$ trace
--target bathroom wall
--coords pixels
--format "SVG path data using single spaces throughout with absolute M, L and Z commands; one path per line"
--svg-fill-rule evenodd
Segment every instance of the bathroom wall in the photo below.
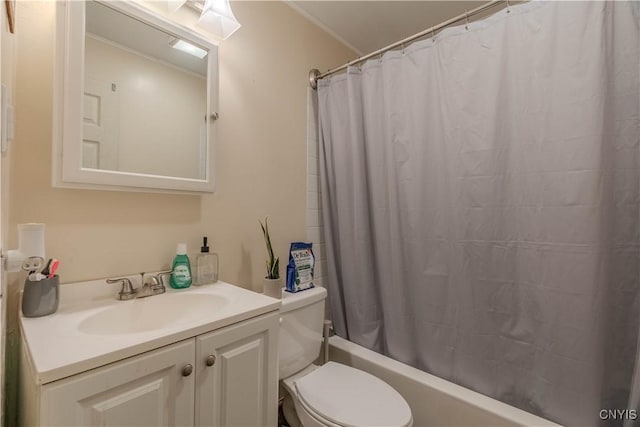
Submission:
M 217 152 L 216 193 L 203 196 L 60 189 L 51 187 L 52 95 L 55 24 L 55 1 L 17 2 L 15 73 L 16 139 L 2 165 L 9 181 L 2 208 L 8 215 L 6 234 L 9 248 L 17 245 L 17 223 L 42 222 L 46 224 L 46 250 L 48 256 L 60 258 L 62 283 L 169 268 L 177 243 L 186 242 L 191 252 L 199 250 L 201 235 L 208 235 L 214 251 L 220 253 L 221 279 L 251 289 L 260 290 L 264 272 L 265 249 L 257 219 L 268 217 L 275 250 L 285 265 L 290 241 L 306 240 L 307 160 L 307 76 L 310 68 L 328 69 L 354 58 L 356 54 L 280 1 L 237 1 L 231 6 L 243 27 L 219 46 L 220 82 Z M 8 290 L 9 345 L 16 350 L 16 316 L 19 309 L 17 294 L 24 276 L 15 273 L 9 275 Z M 14 353 L 10 350 L 7 371 L 14 371 Z M 9 394 L 15 395 L 14 384 L 9 386 Z M 10 416 L 6 425 L 13 425 Z
M 2 424 L 9 405 L 15 405 L 16 393 L 6 393 L 4 385 L 10 382 L 15 382 L 17 370 L 13 360 L 9 360 L 5 355 L 9 338 L 7 328 L 7 294 L 6 289 L 7 277 L 3 267 L 0 267 L 0 287 L 2 294 L 0 301 L 1 312 L 0 321 L 0 399 L 2 410 L 0 417 L 0 425 L 8 425 Z M 1 54 L 0 77 L 2 84 L 5 88 L 7 95 L 8 104 L 14 103 L 14 71 L 15 57 L 14 52 L 15 36 L 9 32 L 7 20 L 3 8 L 0 20 L 0 50 Z M 8 227 L 8 186 L 9 182 L 8 175 L 9 170 L 7 166 L 9 154 L 3 152 L 0 164 L 0 239 L 2 248 L 6 248 L 6 231 Z
M 243 27 L 229 39 L 220 43 L 220 116 L 217 147 L 217 190 L 215 194 L 200 196 L 57 189 L 51 188 L 52 82 L 54 23 L 54 1 L 20 2 L 18 6 L 18 38 L 16 96 L 17 133 L 12 155 L 9 219 L 10 246 L 16 244 L 16 224 L 30 221 L 46 223 L 47 255 L 61 259 L 60 277 L 66 282 L 163 269 L 169 266 L 178 242 L 186 241 L 193 252 L 199 248 L 202 234 L 208 235 L 221 260 L 221 279 L 258 291 L 263 276 L 265 252 L 257 219 L 268 217 L 276 252 L 285 260 L 290 241 L 306 239 L 306 178 L 307 156 L 306 137 L 307 73 L 311 67 L 326 69 L 354 58 L 355 54 L 281 2 L 235 2 L 232 7 Z M 14 277 L 12 287 L 17 289 L 18 281 Z
M 309 87 L 307 97 L 307 240 L 313 243 L 313 248 L 316 261 L 315 270 L 314 283 L 320 286 L 327 287 L 326 254 L 323 226 L 321 211 L 321 191 L 319 177 L 318 125 L 317 121 L 318 117 L 318 104 L 317 93 Z M 324 306 L 328 311 L 328 305 Z

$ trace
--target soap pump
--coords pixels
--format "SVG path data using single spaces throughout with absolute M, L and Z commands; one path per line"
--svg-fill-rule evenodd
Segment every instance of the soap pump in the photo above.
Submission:
M 218 279 L 218 255 L 214 253 L 211 253 L 208 244 L 208 239 L 205 235 L 203 238 L 203 244 L 199 253 L 196 258 L 195 276 L 194 285 L 202 285 L 216 282 Z

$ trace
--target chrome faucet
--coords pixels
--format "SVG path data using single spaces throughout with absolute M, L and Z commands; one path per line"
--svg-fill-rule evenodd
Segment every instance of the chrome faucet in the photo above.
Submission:
M 134 288 L 129 278 L 114 278 L 105 280 L 109 284 L 118 283 L 122 283 L 122 287 L 117 298 L 119 300 L 130 300 L 136 298 L 143 298 L 164 293 L 166 291 L 166 287 L 164 283 L 164 277 L 172 274 L 172 270 L 159 272 L 145 281 L 145 272 L 140 273 L 142 286 L 138 289 Z

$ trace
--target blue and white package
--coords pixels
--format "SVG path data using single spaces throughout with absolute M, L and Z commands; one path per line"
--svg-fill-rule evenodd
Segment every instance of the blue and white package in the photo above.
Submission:
M 312 243 L 298 242 L 292 242 L 290 248 L 289 261 L 287 266 L 286 289 L 289 292 L 297 292 L 314 287 L 313 283 L 313 279 L 315 259 L 312 249 Z

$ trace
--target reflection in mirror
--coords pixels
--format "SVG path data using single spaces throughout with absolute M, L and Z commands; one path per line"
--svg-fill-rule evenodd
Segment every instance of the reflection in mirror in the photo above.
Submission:
M 82 168 L 197 179 L 205 179 L 207 152 L 207 91 L 208 49 L 187 42 L 95 1 L 87 1 L 86 6 L 82 148 Z

